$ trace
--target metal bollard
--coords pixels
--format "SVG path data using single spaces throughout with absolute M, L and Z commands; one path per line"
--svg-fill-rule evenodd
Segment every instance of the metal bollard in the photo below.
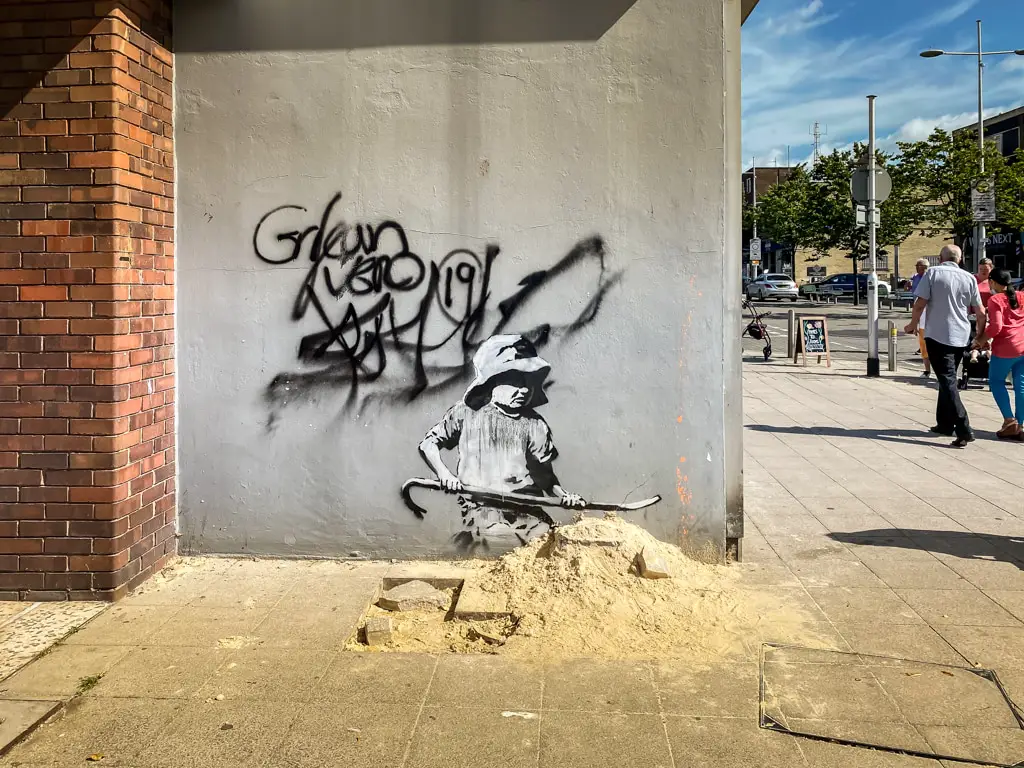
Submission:
M 789 310 L 787 318 L 787 358 L 792 358 L 795 339 L 795 333 L 796 323 L 794 310 Z
M 897 327 L 895 322 L 890 320 L 888 323 L 888 371 L 893 372 L 898 371 L 898 344 Z

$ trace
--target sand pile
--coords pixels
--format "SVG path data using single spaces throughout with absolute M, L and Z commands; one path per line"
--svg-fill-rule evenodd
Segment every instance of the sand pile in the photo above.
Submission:
M 698 661 L 755 656 L 761 641 L 816 643 L 815 629 L 807 614 L 767 591 L 742 588 L 736 568 L 704 564 L 690 559 L 678 548 L 660 541 L 642 529 L 611 515 L 604 519 L 586 518 L 506 555 L 497 561 L 471 563 L 475 586 L 487 593 L 507 599 L 510 619 L 486 622 L 444 621 L 440 611 L 431 616 L 396 615 L 396 637 L 386 650 L 498 653 L 533 659 L 573 656 L 624 658 L 684 657 Z M 646 547 L 654 548 L 667 564 L 671 579 L 647 580 L 636 574 L 635 556 Z

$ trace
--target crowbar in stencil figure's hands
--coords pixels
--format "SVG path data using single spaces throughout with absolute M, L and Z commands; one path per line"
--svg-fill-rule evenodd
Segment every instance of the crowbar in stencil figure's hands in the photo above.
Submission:
M 586 510 L 627 511 L 659 502 L 659 497 L 632 505 L 592 503 L 563 487 L 552 466 L 558 455 L 550 427 L 536 409 L 548 402 L 545 385 L 552 366 L 538 355 L 533 343 L 519 334 L 495 335 L 481 343 L 473 358 L 475 376 L 461 400 L 452 405 L 419 443 L 419 454 L 436 479 L 413 478 L 402 485 L 402 496 L 408 506 L 422 520 L 426 511 L 412 500 L 410 492 L 415 486 L 457 495 L 462 527 L 451 539 L 460 550 L 471 552 L 478 548 L 507 549 L 543 536 L 557 524 L 544 508 Z M 458 454 L 454 471 L 445 462 L 441 452 Z
M 583 506 L 566 507 L 560 498 L 555 496 L 547 497 L 511 492 L 500 492 L 486 489 L 463 486 L 459 492 L 476 501 L 502 505 L 523 505 L 568 508 L 586 511 L 632 512 L 652 506 L 662 501 L 660 495 L 639 501 L 626 503 L 602 502 L 584 502 Z M 435 479 L 411 478 L 404 483 L 401 490 L 402 497 L 408 507 L 421 519 L 427 511 L 412 499 L 412 489 L 419 488 L 434 490 L 445 490 L 441 482 Z

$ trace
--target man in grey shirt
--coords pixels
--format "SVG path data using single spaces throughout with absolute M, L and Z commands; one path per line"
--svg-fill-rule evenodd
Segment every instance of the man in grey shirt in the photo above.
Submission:
M 969 315 L 973 311 L 983 326 L 984 309 L 975 277 L 960 267 L 962 256 L 961 249 L 954 245 L 945 245 L 939 255 L 940 264 L 926 272 L 917 286 L 912 319 L 905 329 L 907 334 L 916 334 L 922 315 L 927 307 L 928 320 L 925 330 L 925 341 L 929 359 L 938 380 L 939 387 L 935 426 L 931 427 L 932 432 L 949 436 L 955 435 L 954 447 L 962 448 L 974 440 L 966 410 L 961 400 L 956 381 L 956 374 L 970 340 L 971 326 Z

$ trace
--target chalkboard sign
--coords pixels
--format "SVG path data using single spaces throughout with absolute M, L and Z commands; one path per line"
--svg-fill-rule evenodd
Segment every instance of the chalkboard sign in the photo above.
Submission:
M 809 354 L 817 355 L 817 362 L 821 363 L 822 355 L 826 358 L 827 366 L 831 366 L 829 339 L 828 336 L 827 319 L 822 316 L 799 316 L 798 321 L 796 345 L 794 349 L 793 363 L 797 363 L 799 355 L 803 354 L 803 364 L 807 366 L 807 358 Z

